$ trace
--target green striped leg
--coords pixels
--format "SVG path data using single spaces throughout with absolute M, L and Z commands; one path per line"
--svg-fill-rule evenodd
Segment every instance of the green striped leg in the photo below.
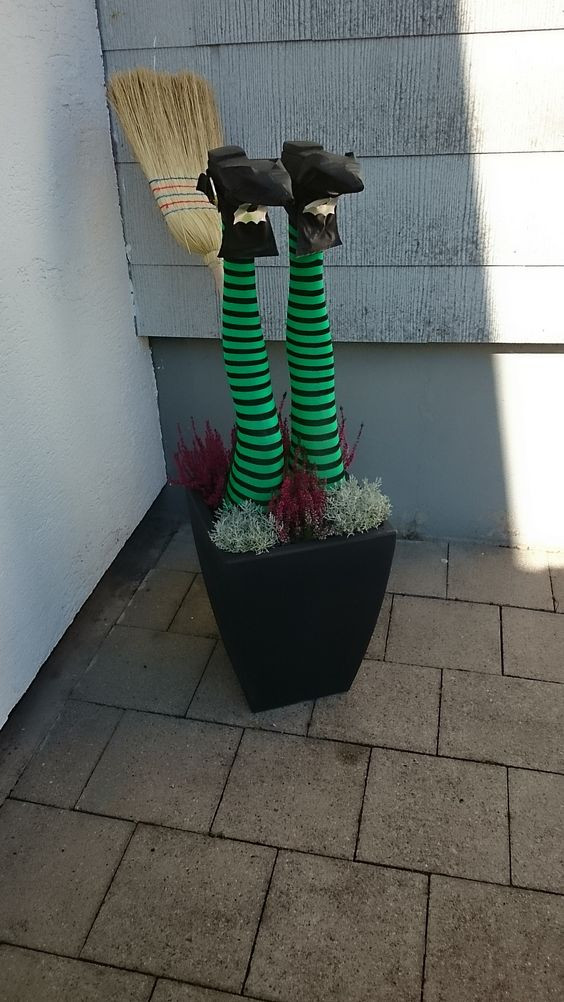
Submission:
M 299 257 L 295 255 L 296 229 L 289 223 L 290 268 L 286 339 L 286 346 L 291 389 L 292 455 L 299 449 L 328 485 L 334 485 L 343 479 L 345 474 L 338 433 L 335 387 L 333 347 L 325 297 L 323 271 L 323 254 L 319 252 Z
M 238 505 L 248 499 L 266 505 L 281 483 L 283 474 L 283 445 L 272 388 L 267 352 L 258 307 L 254 259 L 234 262 L 225 260 L 222 308 L 222 339 L 224 359 L 236 415 L 236 443 L 226 491 L 226 501 Z

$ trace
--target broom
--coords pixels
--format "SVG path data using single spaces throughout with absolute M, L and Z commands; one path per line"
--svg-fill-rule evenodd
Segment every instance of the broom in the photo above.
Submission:
M 143 69 L 114 74 L 108 84 L 108 95 L 135 156 L 148 180 L 157 203 L 173 236 L 188 251 L 202 256 L 205 264 L 212 270 L 219 292 L 222 287 L 223 264 L 217 255 L 221 242 L 220 218 L 216 209 L 196 187 L 199 174 L 207 168 L 208 150 L 223 145 L 221 127 L 212 89 L 206 80 L 188 71 L 174 75 Z

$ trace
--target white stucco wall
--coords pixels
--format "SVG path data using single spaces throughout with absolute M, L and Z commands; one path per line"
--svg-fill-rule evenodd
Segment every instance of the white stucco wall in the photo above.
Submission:
M 2 114 L 0 167 L 2 177 L 0 271 L 0 726 L 157 494 L 165 479 L 153 370 L 147 341 L 136 338 L 108 127 L 100 46 L 94 0 L 11 0 L 0 5 L 0 24 L 3 46 L 0 74 Z

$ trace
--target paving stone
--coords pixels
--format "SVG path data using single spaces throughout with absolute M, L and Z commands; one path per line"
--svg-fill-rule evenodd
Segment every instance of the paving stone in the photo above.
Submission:
M 397 540 L 388 587 L 389 592 L 413 595 L 431 596 L 441 598 L 446 598 L 446 588 L 448 563 L 447 556 L 448 549 L 446 541 L 421 541 Z
M 562 739 L 562 723 L 564 719 L 564 688 L 550 683 L 513 678 L 487 676 L 457 672 L 444 672 L 442 693 L 439 753 L 464 758 L 489 761 L 556 772 L 564 771 L 564 743 Z
M 486 547 L 475 544 L 451 543 L 449 553 L 448 598 L 542 609 L 553 611 L 552 594 L 546 554 L 542 551 L 520 550 L 501 547 Z
M 275 850 L 184 832 L 140 826 L 135 833 L 94 924 L 83 951 L 83 956 L 104 962 L 235 992 L 241 991 L 275 857 Z
M 555 612 L 564 613 L 564 567 L 562 553 L 558 556 L 554 555 L 549 555 L 550 570 L 554 599 Z
M 0 731 L 0 803 L 7 796 L 36 749 L 58 717 L 69 694 L 86 669 L 110 629 L 123 610 L 144 575 L 160 554 L 164 541 L 170 537 L 170 519 L 154 519 L 150 511 L 132 534 L 81 609 Z
M 220 725 L 129 711 L 125 715 L 99 762 L 78 803 L 78 807 L 83 810 L 204 832 L 208 831 L 239 742 L 240 730 Z
M 198 574 L 195 579 L 170 627 L 171 632 L 191 634 L 200 636 L 217 637 L 219 632 L 215 618 L 211 607 L 202 575 Z
M 120 617 L 118 622 L 123 625 L 136 626 L 157 630 L 167 630 L 180 606 L 182 601 L 194 579 L 195 574 L 158 567 L 149 571 Z
M 160 979 L 150 1002 L 241 1002 L 241 997 L 196 986 Z
M 0 945 L 0 1002 L 148 1002 L 154 982 L 152 977 L 132 972 L 127 972 L 82 961 L 49 955 L 6 945 Z
M 505 883 L 509 883 L 509 852 L 506 774 L 504 767 L 470 762 L 464 762 L 373 748 L 363 809 L 357 858 L 371 862 Z
M 299 734 L 306 733 L 313 705 L 311 701 L 277 709 L 255 713 L 250 710 L 245 697 L 222 644 L 218 643 L 211 657 L 186 716 L 210 720 L 232 725 Z
M 509 769 L 509 795 L 511 826 L 512 875 L 515 884 L 564 894 L 564 776 Z
M 365 657 L 369 659 L 384 660 L 390 616 L 392 605 L 392 598 L 391 594 L 386 594 L 384 598 L 376 626 L 366 652 Z
M 418 664 L 441 668 L 449 668 L 501 674 L 500 626 L 498 608 L 486 605 L 421 598 L 396 596 L 394 600 L 386 655 L 389 660 L 401 663 Z
M 379 868 L 364 864 L 283 852 L 278 857 L 245 989 L 245 994 L 283 1002 L 296 999 L 313 1002 L 419 1002 L 424 946 L 427 879 L 421 875 Z
M 116 626 L 102 645 L 90 668 L 74 690 L 73 696 L 102 703 L 141 710 L 184 715 L 213 648 L 213 641 L 204 638 L 183 636 L 137 628 Z
M 166 569 L 196 573 L 200 571 L 200 566 L 193 535 L 191 523 L 187 523 L 178 530 L 172 538 L 159 560 L 157 566 Z
M 59 718 L 28 765 L 13 792 L 16 797 L 61 807 L 73 807 L 120 719 L 122 711 L 118 709 L 70 700 L 65 706 Z
M 502 612 L 504 663 L 504 674 L 535 678 L 564 683 L 564 618 L 552 613 L 505 607 Z
M 432 875 L 431 882 L 424 1002 L 544 1002 L 561 1002 L 564 982 L 564 898 L 535 892 Z
M 214 834 L 303 850 L 353 857 L 368 761 L 368 750 L 354 745 L 308 739 L 301 737 L 246 731 L 231 772 L 213 827 Z
M 309 735 L 424 752 L 435 752 L 437 736 L 441 675 L 435 668 L 414 667 L 369 661 L 364 661 L 350 692 L 317 701 L 309 731 Z
M 132 824 L 108 818 L 98 818 L 34 804 L 6 800 L 0 811 L 0 940 L 29 947 L 72 955 L 78 953 L 94 918 L 132 831 Z
M 7 796 L 37 748 L 57 719 L 70 693 L 94 656 L 111 626 L 105 619 L 90 611 L 94 602 L 98 611 L 97 592 L 102 586 L 101 582 L 91 597 L 87 601 L 35 678 L 0 730 L 0 803 Z M 118 614 L 125 603 L 125 598 L 121 603 Z

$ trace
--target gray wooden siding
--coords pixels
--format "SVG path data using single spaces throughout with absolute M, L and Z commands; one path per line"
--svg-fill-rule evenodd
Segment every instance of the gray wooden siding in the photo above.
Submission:
M 336 341 L 425 342 L 458 343 L 481 342 L 547 344 L 564 341 L 564 317 L 562 309 L 562 270 L 557 268 L 495 267 L 388 267 L 384 268 L 336 267 L 327 271 L 327 291 L 333 334 Z M 138 333 L 143 336 L 218 338 L 217 301 L 213 292 L 213 280 L 206 269 L 187 266 L 136 266 L 132 267 L 136 297 Z M 257 271 L 262 317 L 267 337 L 277 341 L 284 337 L 287 276 L 282 268 L 259 267 Z
M 564 284 L 564 208 L 561 194 L 564 154 L 564 4 L 550 0 L 402 0 L 352 0 L 344 5 L 315 0 L 214 0 L 213 11 L 191 0 L 98 0 L 107 72 L 140 65 L 171 71 L 189 68 L 205 75 L 215 86 L 228 141 L 241 143 L 251 155 L 275 155 L 284 138 L 313 135 L 335 150 L 353 149 L 361 157 L 367 191 L 343 202 L 340 212 L 343 247 L 327 255 L 329 295 L 335 338 L 352 341 L 550 343 L 564 341 L 560 291 Z M 172 241 L 116 124 L 112 121 L 125 234 L 131 261 L 140 335 L 217 337 L 217 307 L 209 274 Z M 281 255 L 260 263 L 263 313 L 269 337 L 282 337 L 285 306 L 285 219 L 277 210 L 273 214 Z
M 327 266 L 527 265 L 532 266 L 564 265 L 564 153 L 382 158 L 362 159 L 366 191 L 358 197 L 344 199 L 339 209 L 339 224 L 343 246 L 325 254 Z M 187 264 L 190 258 L 171 238 L 141 171 L 136 164 L 120 164 L 118 170 L 126 240 L 130 248 L 130 260 L 137 264 Z M 284 211 L 273 209 L 271 215 L 281 256 L 265 259 L 264 266 L 285 266 L 287 260 L 286 217 Z
M 112 51 L 107 54 L 108 72 L 140 65 L 173 72 L 188 68 L 207 76 L 215 86 L 228 141 L 238 140 L 253 157 L 278 151 L 284 139 L 313 132 L 330 148 L 355 151 L 360 156 L 434 155 L 448 153 L 530 151 L 564 149 L 564 75 L 563 71 L 564 31 L 526 32 L 341 41 L 284 43 Z M 118 132 L 117 160 L 131 161 L 131 153 Z
M 335 0 L 212 0 L 211 4 L 193 3 L 188 0 L 99 0 L 100 26 L 104 49 L 121 49 L 279 41 L 359 38 L 530 30 L 564 27 L 564 9 L 560 0 L 346 0 L 340 3 Z

